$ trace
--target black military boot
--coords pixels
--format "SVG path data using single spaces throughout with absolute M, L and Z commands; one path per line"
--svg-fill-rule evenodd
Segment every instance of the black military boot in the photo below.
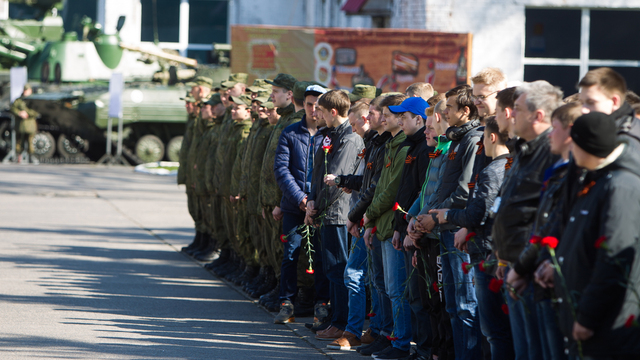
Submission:
M 264 282 L 258 287 L 256 289 L 250 296 L 253 298 L 259 298 L 265 294 L 269 292 L 275 287 L 277 286 L 277 281 L 275 273 L 272 267 L 266 267 L 266 274 Z
M 237 278 L 243 273 L 246 266 L 246 263 L 245 263 L 243 258 L 239 256 L 238 255 L 239 263 L 236 269 L 232 272 L 226 275 L 225 278 L 229 281 L 233 283 L 234 283 Z
M 297 316 L 302 317 L 312 316 L 314 313 L 314 305 L 315 290 L 313 286 L 309 287 L 300 287 L 294 303 L 295 311 Z
M 263 266 L 259 269 L 258 275 L 255 277 L 244 286 L 243 290 L 251 297 L 254 297 L 251 295 L 264 280 L 266 276 L 266 268 L 267 267 Z
M 190 255 L 193 250 L 198 248 L 200 244 L 201 240 L 202 233 L 198 232 L 197 230 L 193 240 L 188 246 L 184 247 L 182 247 L 181 252 L 184 252 Z
M 279 281 L 278 284 L 270 291 L 264 295 L 260 299 L 262 304 L 267 310 L 271 312 L 275 312 L 279 311 L 280 305 L 280 300 L 279 296 L 280 290 Z
M 228 249 L 222 249 L 220 252 L 219 256 L 217 259 L 210 263 L 205 265 L 205 268 L 212 271 L 216 268 L 225 264 L 230 260 L 231 254 L 230 250 Z
M 230 255 L 229 260 L 220 266 L 216 267 L 212 270 L 217 276 L 222 278 L 231 273 L 237 270 L 239 263 L 239 259 L 237 255 L 233 250 L 230 250 Z
M 247 265 L 245 268 L 244 272 L 238 277 L 234 283 L 237 285 L 243 286 L 250 282 L 250 281 L 258 275 L 260 267 Z
M 208 262 L 213 260 L 218 254 L 216 247 L 216 241 L 208 234 L 205 235 L 207 243 L 206 247 L 202 250 L 198 252 L 193 255 L 194 259 L 204 262 Z

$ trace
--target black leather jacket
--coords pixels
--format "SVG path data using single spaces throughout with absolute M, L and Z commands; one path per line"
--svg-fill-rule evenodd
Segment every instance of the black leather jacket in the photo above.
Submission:
M 516 155 L 511 168 L 507 173 L 499 195 L 499 206 L 495 216 L 492 230 L 494 251 L 498 251 L 498 255 L 501 259 L 511 262 L 516 261 L 530 238 L 536 214 L 540 200 L 540 196 L 544 175 L 544 171 L 557 161 L 559 156 L 550 154 L 550 149 L 548 135 L 551 131 L 551 127 L 534 139 L 528 142 L 523 139 L 519 140 L 517 146 L 519 150 Z

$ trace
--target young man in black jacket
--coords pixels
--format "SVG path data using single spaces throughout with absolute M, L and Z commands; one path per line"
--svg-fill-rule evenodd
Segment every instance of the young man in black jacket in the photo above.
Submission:
M 490 259 L 491 251 L 491 224 L 490 211 L 504 178 L 505 168 L 509 151 L 505 144 L 508 139 L 507 132 L 500 132 L 495 117 L 491 116 L 485 120 L 483 143 L 486 156 L 492 161 L 479 174 L 474 186 L 469 189 L 471 193 L 465 209 L 434 209 L 429 212 L 436 215 L 440 224 L 450 223 L 462 227 L 467 237 L 459 238 L 456 234 L 455 245 L 458 250 L 470 253 L 471 264 L 466 266 L 473 266 L 476 295 L 478 299 L 478 310 L 482 332 L 487 338 L 491 346 L 491 353 L 492 359 L 511 359 L 515 358 L 508 315 L 502 311 L 502 307 L 505 303 L 499 286 L 495 285 L 497 281 L 489 271 L 496 268 L 491 263 L 496 261 Z
M 408 148 L 401 177 L 399 190 L 396 196 L 395 200 L 399 207 L 394 214 L 394 222 L 393 245 L 396 250 L 403 252 L 407 279 L 407 289 L 405 293 L 411 309 L 411 326 L 413 342 L 417 344 L 417 353 L 426 358 L 430 357 L 432 342 L 430 318 L 420 299 L 418 283 L 419 274 L 415 272 L 412 263 L 413 252 L 415 248 L 410 238 L 404 241 L 407 234 L 407 223 L 406 213 L 418 196 L 425 177 L 430 158 L 428 154 L 434 151 L 433 147 L 428 146 L 424 134 L 425 129 L 426 109 L 430 106 L 422 97 L 409 97 L 398 106 L 388 106 L 391 112 L 400 116 L 399 124 L 406 136 L 406 140 L 399 146 Z
M 550 153 L 548 134 L 551 130 L 551 114 L 562 102 L 563 94 L 559 89 L 544 81 L 536 81 L 531 83 L 526 83 L 518 87 L 515 93 L 514 118 L 514 134 L 520 137 L 516 144 L 516 155 L 512 166 L 506 175 L 499 196 L 495 202 L 495 216 L 492 230 L 493 248 L 500 261 L 498 265 L 497 277 L 502 279 L 507 264 L 515 262 L 529 240 L 540 198 L 540 191 L 543 183 L 544 171 L 556 162 L 559 157 Z M 531 286 L 520 288 L 519 300 L 507 298 L 515 349 L 517 358 L 539 359 L 543 358 L 538 333 L 533 290 Z M 512 283 L 513 288 L 520 285 Z
M 348 248 L 347 216 L 349 209 L 350 196 L 338 188 L 325 185 L 324 176 L 330 174 L 342 175 L 351 174 L 355 171 L 362 160 L 358 156 L 364 148 L 363 140 L 353 130 L 347 119 L 348 111 L 350 104 L 349 98 L 344 92 L 337 90 L 326 92 L 318 101 L 318 108 L 326 123 L 327 129 L 323 142 L 323 146 L 316 153 L 311 183 L 311 190 L 308 196 L 305 223 L 309 225 L 319 226 L 323 259 L 323 265 L 326 275 L 330 282 L 330 295 L 333 312 L 331 326 L 324 330 L 316 332 L 316 338 L 323 340 L 335 340 L 341 338 L 348 322 L 348 292 L 344 282 L 344 270 L 347 262 Z
M 640 353 L 640 326 L 637 320 L 640 313 L 640 300 L 638 296 L 640 289 L 640 255 L 638 237 L 640 233 L 640 175 L 635 167 L 627 167 L 628 162 L 626 158 L 638 156 L 627 143 L 618 143 L 616 135 L 617 125 L 609 116 L 594 111 L 578 118 L 571 129 L 573 144 L 572 152 L 576 165 L 587 171 L 580 179 L 576 200 L 569 213 L 569 218 L 555 254 L 560 269 L 555 274 L 554 287 L 558 297 L 560 327 L 566 338 L 570 339 L 570 350 L 574 356 L 583 355 L 590 359 L 636 359 Z

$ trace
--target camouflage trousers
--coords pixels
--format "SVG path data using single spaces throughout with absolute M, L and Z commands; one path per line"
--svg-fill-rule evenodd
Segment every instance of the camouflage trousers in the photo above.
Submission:
M 202 231 L 210 235 L 211 235 L 212 231 L 211 222 L 211 214 L 212 210 L 211 206 L 210 197 L 209 195 L 197 195 L 197 199 L 202 219 Z
M 235 224 L 237 213 L 237 209 L 235 205 L 231 203 L 228 197 L 219 197 L 220 201 L 220 209 L 222 223 L 224 230 L 225 239 L 219 240 L 219 244 L 220 249 L 231 249 L 238 253 L 237 238 L 235 230 L 236 224 Z
M 279 236 L 282 234 L 282 221 L 276 221 L 273 217 L 271 213 L 273 209 L 272 207 L 266 207 L 264 211 L 265 215 L 262 242 L 263 240 L 264 247 L 267 253 L 268 261 L 268 265 L 272 267 L 278 279 L 280 278 L 280 271 L 283 255 L 283 246 Z
M 220 244 L 223 242 L 228 241 L 227 236 L 222 217 L 221 208 L 222 198 L 216 195 L 211 195 L 209 199 L 210 205 L 210 212 L 208 220 L 209 226 L 211 233 L 212 238 L 216 240 L 217 248 L 221 248 Z
M 199 198 L 192 189 L 187 191 L 187 203 L 189 212 L 195 224 L 195 229 L 201 233 L 204 229 L 206 233 L 206 228 L 203 223 L 202 213 L 201 211 L 201 207 L 199 203 Z
M 257 254 L 257 261 L 260 266 L 271 266 L 268 256 L 269 252 L 265 246 L 264 237 L 264 231 L 265 221 L 261 215 L 250 214 L 248 217 L 250 238 L 253 245 L 256 250 Z
M 239 255 L 244 259 L 246 264 L 250 266 L 258 266 L 258 256 L 256 248 L 252 242 L 249 223 L 249 217 L 247 211 L 247 200 L 241 200 L 236 203 L 237 205 L 236 233 L 237 237 Z

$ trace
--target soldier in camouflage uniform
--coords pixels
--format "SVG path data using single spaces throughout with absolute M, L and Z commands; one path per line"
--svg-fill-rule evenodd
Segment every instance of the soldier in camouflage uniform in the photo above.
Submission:
M 185 130 L 179 154 L 179 164 L 182 165 L 178 167 L 177 181 L 178 185 L 184 185 L 186 181 L 186 160 L 190 143 L 194 121 L 199 112 L 199 108 L 195 103 L 195 98 L 188 93 L 185 97 L 179 99 L 185 101 L 185 106 L 187 113 L 187 120 L 185 124 Z
M 24 86 L 23 92 L 21 97 L 15 100 L 10 109 L 10 112 L 15 116 L 16 122 L 16 151 L 19 155 L 23 151 L 23 147 L 25 142 L 28 144 L 26 149 L 29 156 L 29 161 L 35 164 L 39 163 L 37 159 L 33 156 L 34 152 L 34 137 L 37 131 L 37 125 L 36 118 L 40 116 L 40 114 L 34 110 L 28 108 L 23 98 L 32 95 L 32 87 L 28 84 Z M 21 156 L 17 160 L 21 162 Z
M 280 239 L 282 232 L 282 212 L 279 206 L 282 197 L 282 193 L 275 179 L 274 168 L 275 154 L 281 132 L 286 127 L 301 120 L 304 113 L 303 109 L 296 111 L 293 102 L 293 90 L 296 80 L 293 76 L 286 74 L 278 74 L 274 81 L 266 81 L 273 86 L 271 98 L 281 117 L 274 128 L 265 151 L 260 177 L 260 202 L 265 220 L 264 241 L 270 244 L 271 253 L 270 259 L 271 265 L 276 272 L 278 280 L 283 251 Z M 260 301 L 270 309 L 278 310 L 278 287 L 276 287 L 263 296 Z
M 196 149 L 191 147 L 195 135 L 199 122 L 199 115 L 200 105 L 203 99 L 209 95 L 213 81 L 205 77 L 200 76 L 195 79 L 195 82 L 187 83 L 187 85 L 192 86 L 190 93 L 193 100 L 192 111 L 186 125 L 186 129 L 180 152 L 180 164 L 178 178 L 178 184 L 182 183 L 186 184 L 187 201 L 189 212 L 195 222 L 196 228 L 196 233 L 191 244 L 182 248 L 182 251 L 190 254 L 199 249 L 203 242 L 202 223 L 201 215 L 194 190 L 191 185 L 190 175 L 193 168 L 193 163 L 189 163 L 189 154 L 193 152 L 192 156 L 194 161 Z M 199 133 L 199 136 L 203 133 Z
M 251 99 L 255 99 L 258 97 L 263 97 L 266 95 L 267 97 L 271 94 L 272 86 L 271 84 L 267 83 L 267 80 L 272 81 L 268 79 L 255 79 L 253 85 L 249 87 L 248 86 L 247 91 L 251 92 Z

